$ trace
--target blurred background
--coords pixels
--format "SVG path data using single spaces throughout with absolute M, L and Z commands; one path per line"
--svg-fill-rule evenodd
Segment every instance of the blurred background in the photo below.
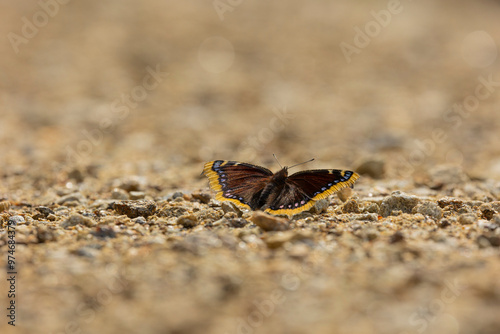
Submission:
M 409 178 L 415 172 L 440 164 L 457 164 L 475 176 L 500 177 L 500 148 L 498 144 L 500 61 L 498 55 L 500 6 L 498 1 L 341 1 L 313 2 L 297 1 L 261 3 L 223 0 L 178 2 L 149 0 L 143 1 L 46 1 L 1 2 L 0 31 L 4 38 L 0 48 L 2 71 L 1 78 L 0 166 L 4 174 L 20 172 L 50 174 L 80 166 L 99 166 L 103 174 L 143 173 L 154 172 L 165 187 L 189 187 L 204 161 L 215 159 L 241 160 L 276 168 L 271 155 L 275 152 L 283 164 L 289 165 L 314 157 L 318 160 L 313 167 L 354 168 L 371 159 L 384 162 L 387 177 Z M 465 103 L 467 108 L 454 108 Z

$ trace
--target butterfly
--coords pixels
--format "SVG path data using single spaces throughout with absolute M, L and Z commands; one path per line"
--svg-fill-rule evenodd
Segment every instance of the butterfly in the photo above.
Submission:
M 289 217 L 313 207 L 316 201 L 323 199 L 342 189 L 353 185 L 355 181 L 359 178 L 358 174 L 352 171 L 331 169 L 321 169 L 301 171 L 288 176 L 288 167 L 284 167 L 279 171 L 275 173 L 266 168 L 246 163 L 223 160 L 216 160 L 206 163 L 202 174 L 208 177 L 210 188 L 216 192 L 216 199 L 220 201 L 229 201 L 247 209 L 260 210 L 277 215 L 288 215 Z

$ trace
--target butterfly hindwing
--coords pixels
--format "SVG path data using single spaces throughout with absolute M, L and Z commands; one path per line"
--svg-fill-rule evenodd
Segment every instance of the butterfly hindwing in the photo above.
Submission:
M 209 182 L 210 188 L 216 192 L 216 199 L 220 201 L 230 201 L 238 205 L 248 208 L 255 209 L 252 204 L 255 197 L 259 195 L 273 174 L 271 171 L 265 168 L 245 163 L 240 163 L 235 161 L 215 160 L 205 164 L 203 173 L 209 178 Z
M 266 211 L 273 214 L 285 214 L 290 216 L 308 209 L 312 207 L 316 201 L 325 198 L 334 193 L 346 187 L 352 186 L 359 177 L 357 173 L 351 171 L 347 171 L 331 169 L 324 169 L 322 170 L 309 170 L 296 173 L 288 177 L 282 190 L 280 195 L 270 204 Z

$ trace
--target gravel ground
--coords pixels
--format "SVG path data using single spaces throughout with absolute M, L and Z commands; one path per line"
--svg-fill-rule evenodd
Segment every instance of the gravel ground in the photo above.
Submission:
M 218 0 L 213 2 L 111 1 L 60 2 L 48 1 L 0 4 L 1 59 L 0 162 L 0 262 L 6 270 L 0 282 L 1 333 L 412 333 L 500 333 L 500 152 L 498 127 L 500 123 L 499 1 L 415 1 L 255 2 Z M 353 190 L 343 191 L 292 219 L 266 216 L 214 200 L 202 171 L 205 162 L 216 159 L 236 160 L 279 169 L 271 154 L 275 153 L 286 166 L 317 158 L 303 168 L 333 168 L 355 170 L 361 175 Z M 9 307 L 14 301 L 15 327 L 9 325 Z

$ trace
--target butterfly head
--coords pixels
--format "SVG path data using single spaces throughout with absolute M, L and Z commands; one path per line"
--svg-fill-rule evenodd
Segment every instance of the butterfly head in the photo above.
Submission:
M 286 166 L 284 166 L 280 171 L 276 172 L 273 176 L 273 180 L 276 182 L 283 182 L 288 176 L 288 167 Z

